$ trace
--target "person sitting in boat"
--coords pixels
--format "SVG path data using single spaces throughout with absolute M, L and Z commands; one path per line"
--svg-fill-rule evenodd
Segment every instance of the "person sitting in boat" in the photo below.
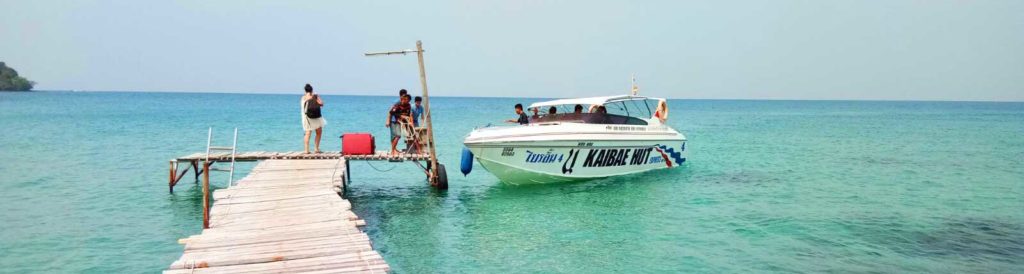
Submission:
M 551 106 L 549 109 L 548 113 L 549 115 L 553 115 L 557 113 L 557 108 L 555 106 Z
M 661 99 L 658 103 L 656 110 L 653 116 L 653 118 L 655 118 L 659 120 L 659 121 L 663 123 L 667 120 L 668 116 L 668 110 L 667 103 L 665 99 Z
M 583 106 L 579 104 L 576 104 L 574 108 L 574 112 L 575 114 L 579 114 L 583 113 Z
M 391 154 L 394 155 L 398 154 L 396 147 L 402 135 L 404 123 L 411 124 L 411 108 L 409 104 L 409 100 L 410 96 L 406 94 L 406 95 L 399 97 L 401 98 L 399 102 L 393 105 L 389 112 L 388 118 L 386 125 L 390 130 L 391 150 Z
M 527 116 L 523 110 L 523 108 L 522 104 L 516 104 L 515 107 L 515 111 L 517 115 L 519 115 L 518 119 L 514 119 L 508 120 L 505 122 L 513 123 L 517 123 L 521 125 L 526 125 L 530 122 Z

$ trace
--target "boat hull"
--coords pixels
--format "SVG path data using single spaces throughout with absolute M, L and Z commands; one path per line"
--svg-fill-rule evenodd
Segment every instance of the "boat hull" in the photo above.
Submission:
M 466 144 L 473 154 L 475 159 L 488 171 L 505 183 L 514 184 L 532 184 L 566 182 L 600 178 L 644 172 L 657 169 L 671 168 L 683 164 L 686 160 L 685 149 L 685 139 L 665 140 L 566 141 L 541 141 L 503 142 Z

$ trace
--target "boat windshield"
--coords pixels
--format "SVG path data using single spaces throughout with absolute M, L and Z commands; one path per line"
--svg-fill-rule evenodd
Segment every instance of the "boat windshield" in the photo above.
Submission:
M 658 101 L 654 99 L 646 98 L 648 99 L 627 100 L 611 102 L 604 105 L 607 111 L 606 113 L 648 119 L 653 117 L 655 107 L 657 107 Z
M 575 113 L 574 110 L 575 105 L 565 105 L 549 106 L 556 108 L 556 114 L 546 114 L 549 107 L 543 107 L 537 111 L 542 115 L 529 118 L 531 123 L 564 122 L 572 122 L 594 124 L 613 124 L 636 125 L 648 125 L 646 119 L 650 119 L 653 115 L 653 108 L 657 106 L 658 101 L 650 98 L 637 98 L 632 100 L 621 100 L 610 102 L 603 104 L 606 113 L 596 113 L 596 108 L 589 105 L 584 107 L 583 113 Z
M 611 124 L 634 125 L 648 125 L 648 122 L 642 119 L 622 115 L 598 113 L 557 113 L 555 114 L 549 114 L 531 118 L 530 123 L 570 122 L 593 124 Z

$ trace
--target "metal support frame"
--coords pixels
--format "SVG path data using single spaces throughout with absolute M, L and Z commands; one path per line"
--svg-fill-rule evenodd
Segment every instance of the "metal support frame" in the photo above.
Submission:
M 211 165 L 216 162 L 215 160 L 211 161 L 210 158 L 211 151 L 217 150 L 222 151 L 230 151 L 231 153 L 230 157 L 231 161 L 228 169 L 211 169 L 213 170 L 221 171 L 225 171 L 229 172 L 229 179 L 226 185 L 229 187 L 233 185 L 233 175 L 235 167 L 236 160 L 238 131 L 236 127 L 234 130 L 233 142 L 231 147 L 216 147 L 212 146 L 212 127 L 208 129 L 208 138 L 205 162 Z M 210 169 L 204 169 L 204 173 L 208 172 Z
M 233 185 L 233 174 L 236 160 L 237 146 L 237 128 L 234 129 L 233 145 L 229 149 L 222 147 L 215 147 L 211 146 L 212 142 L 212 126 L 208 130 L 207 154 L 203 162 L 203 168 L 202 172 L 203 178 L 203 228 L 209 228 L 210 214 L 210 189 L 209 174 L 212 164 L 216 162 L 210 160 L 210 154 L 212 150 L 231 150 L 231 163 L 229 169 L 225 170 L 229 172 L 229 179 L 226 185 L 229 187 Z

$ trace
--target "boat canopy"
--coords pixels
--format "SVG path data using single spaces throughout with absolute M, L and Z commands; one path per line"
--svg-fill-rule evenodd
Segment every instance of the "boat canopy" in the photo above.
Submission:
M 534 103 L 529 106 L 529 108 L 535 108 L 551 106 L 568 105 L 574 105 L 578 104 L 583 105 L 604 105 L 610 103 L 626 101 L 643 100 L 651 99 L 655 100 L 659 100 L 662 98 L 653 98 L 641 96 L 623 95 L 617 96 L 606 96 L 598 97 L 578 98 L 562 99 L 540 102 Z

